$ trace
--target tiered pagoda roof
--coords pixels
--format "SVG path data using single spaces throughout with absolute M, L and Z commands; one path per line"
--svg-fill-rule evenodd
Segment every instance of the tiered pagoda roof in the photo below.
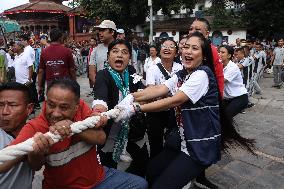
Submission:
M 4 14 L 7 15 L 22 13 L 36 12 L 51 13 L 57 13 L 55 14 L 62 13 L 66 13 L 72 9 L 62 4 L 62 0 L 30 0 L 30 2 L 10 9 L 4 11 Z

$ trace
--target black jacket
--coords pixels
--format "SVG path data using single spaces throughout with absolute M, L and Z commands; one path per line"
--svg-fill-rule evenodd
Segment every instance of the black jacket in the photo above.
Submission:
M 118 103 L 119 97 L 119 90 L 114 81 L 111 75 L 107 69 L 106 69 L 99 71 L 96 76 L 96 80 L 94 88 L 94 99 L 97 100 L 102 100 L 107 103 L 108 107 L 109 110 L 114 108 Z M 139 89 L 141 89 L 145 88 L 145 87 L 141 81 L 135 84 L 133 82 L 133 77 L 130 76 L 135 73 L 136 73 L 135 68 L 132 66 L 128 66 L 129 74 L 129 88 L 131 93 L 135 92 Z M 110 129 L 110 128 L 113 123 L 113 121 L 108 121 L 108 123 L 104 130 L 108 136 Z
M 119 97 L 119 90 L 114 81 L 111 75 L 107 69 L 106 69 L 99 71 L 96 76 L 96 80 L 94 88 L 94 99 L 97 100 L 102 100 L 106 102 L 108 106 L 108 109 L 113 109 L 115 105 L 119 104 L 118 103 Z M 129 74 L 129 88 L 131 93 L 135 92 L 139 89 L 143 89 L 144 87 L 143 83 L 141 81 L 137 82 L 139 83 L 133 84 L 133 77 L 130 76 L 135 73 L 135 71 L 134 67 L 130 66 L 128 66 Z

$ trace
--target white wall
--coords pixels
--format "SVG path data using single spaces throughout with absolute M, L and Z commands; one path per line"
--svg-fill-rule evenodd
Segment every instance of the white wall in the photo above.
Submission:
M 228 36 L 228 43 L 231 44 L 237 45 L 236 44 L 236 42 L 235 44 L 237 38 L 244 39 L 246 39 L 246 34 L 247 34 L 246 30 L 232 30 L 232 34 L 230 35 L 227 34 L 227 31 L 229 30 L 220 30 L 220 33 L 221 31 L 223 36 Z M 212 36 L 212 32 L 214 31 L 210 32 L 210 36 Z
M 227 31 L 229 30 L 219 30 L 221 31 L 223 36 L 228 36 L 228 43 L 231 44 L 235 44 L 233 45 L 237 44 L 235 42 L 237 38 L 244 39 L 246 39 L 246 32 L 247 34 L 246 30 L 232 30 L 232 34 L 230 35 L 227 34 Z M 167 31 L 167 32 L 169 36 L 169 37 L 173 37 L 173 39 L 177 42 L 179 41 L 179 37 L 180 37 L 179 31 L 176 31 L 176 35 L 174 36 L 172 35 L 172 31 Z M 159 37 L 162 32 L 156 32 L 156 35 L 153 36 L 153 40 L 156 38 L 154 37 Z M 210 32 L 210 36 L 212 36 L 212 32 Z

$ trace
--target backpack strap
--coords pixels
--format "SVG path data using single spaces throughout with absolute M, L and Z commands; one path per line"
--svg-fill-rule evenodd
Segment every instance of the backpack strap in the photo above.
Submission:
M 156 64 L 160 70 L 161 72 L 164 76 L 167 81 L 170 77 L 171 78 L 165 69 L 162 65 L 163 64 L 160 63 Z

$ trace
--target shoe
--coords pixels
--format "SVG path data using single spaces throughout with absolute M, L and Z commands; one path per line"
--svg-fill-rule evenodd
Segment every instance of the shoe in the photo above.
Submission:
M 87 97 L 92 96 L 94 95 L 94 91 L 92 90 L 88 95 L 87 93 Z
M 197 177 L 194 183 L 197 188 L 208 189 L 218 189 L 218 186 L 209 181 L 206 177 Z
M 251 108 L 251 107 L 255 106 L 255 104 L 251 102 L 249 102 L 247 106 L 247 108 Z
M 242 112 L 241 110 L 241 114 L 245 114 L 247 113 L 243 110 Z
M 276 84 L 272 85 L 272 88 L 277 88 L 281 85 L 277 85 Z
M 258 95 L 262 95 L 262 94 L 261 90 L 260 92 L 256 92 L 254 93 Z

